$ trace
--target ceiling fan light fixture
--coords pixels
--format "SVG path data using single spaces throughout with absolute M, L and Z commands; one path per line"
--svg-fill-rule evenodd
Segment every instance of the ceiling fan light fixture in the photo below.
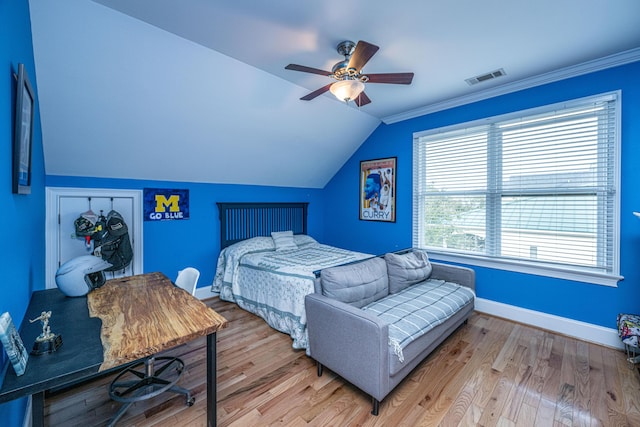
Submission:
M 363 91 L 365 86 L 364 83 L 359 80 L 355 79 L 346 79 L 344 80 L 338 81 L 332 84 L 330 88 L 331 93 L 338 99 L 345 102 L 356 99 Z
M 347 103 L 352 100 L 359 108 L 372 102 L 364 91 L 366 83 L 376 83 L 399 84 L 407 85 L 412 83 L 414 72 L 395 73 L 362 74 L 363 67 L 380 48 L 375 45 L 361 40 L 356 44 L 351 41 L 344 41 L 338 45 L 338 53 L 345 56 L 344 60 L 335 64 L 331 72 L 324 70 L 296 64 L 288 64 L 284 69 L 321 75 L 334 79 L 335 83 L 329 83 L 314 91 L 300 98 L 300 100 L 309 101 L 329 91 L 338 99 Z

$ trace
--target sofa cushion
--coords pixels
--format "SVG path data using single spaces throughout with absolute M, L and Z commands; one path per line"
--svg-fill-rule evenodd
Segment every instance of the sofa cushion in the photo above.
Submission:
M 321 273 L 322 294 L 329 297 L 354 306 L 360 308 L 388 295 L 388 285 L 387 264 L 382 258 L 376 257 L 362 262 L 357 262 L 350 264 L 323 269 Z
M 423 281 L 429 278 L 432 271 L 432 267 L 425 251 L 416 250 L 405 254 L 386 253 L 384 257 L 387 264 L 387 268 L 389 277 L 389 293 L 393 294 L 401 291 L 409 286 Z
M 401 363 L 404 361 L 403 349 L 409 344 L 435 327 L 443 323 L 463 307 L 474 302 L 475 295 L 469 288 L 453 283 L 435 279 L 430 279 L 424 282 L 408 287 L 402 291 L 370 304 L 362 308 L 376 315 L 385 322 L 389 324 L 389 343 Z

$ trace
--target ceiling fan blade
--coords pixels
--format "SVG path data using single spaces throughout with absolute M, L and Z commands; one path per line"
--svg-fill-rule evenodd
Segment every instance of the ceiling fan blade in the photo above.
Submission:
M 367 74 L 368 79 L 369 77 L 368 83 L 376 83 L 399 84 L 411 84 L 413 79 L 414 73 L 383 73 L 379 74 Z
M 361 107 L 370 103 L 371 103 L 371 101 L 365 93 L 366 92 L 361 92 L 359 96 L 354 100 L 355 104 L 359 107 Z
M 353 68 L 359 72 L 364 66 L 378 50 L 379 47 L 364 41 L 358 41 L 358 42 L 351 56 L 348 66 L 348 68 Z
M 305 96 L 299 99 L 302 100 L 308 101 L 317 97 L 318 96 L 323 94 L 329 90 L 333 83 L 330 83 L 323 87 L 313 92 L 312 92 Z
M 294 64 L 290 64 L 285 67 L 285 69 L 297 71 L 310 73 L 317 74 L 325 76 L 329 76 L 333 74 L 332 72 L 321 70 L 316 68 L 310 67 Z

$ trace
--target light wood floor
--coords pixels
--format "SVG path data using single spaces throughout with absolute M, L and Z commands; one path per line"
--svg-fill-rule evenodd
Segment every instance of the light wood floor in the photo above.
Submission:
M 370 398 L 326 369 L 322 377 L 317 377 L 315 363 L 301 351 L 293 351 L 289 337 L 270 329 L 264 321 L 214 297 L 205 302 L 229 320 L 228 328 L 218 333 L 218 426 L 306 426 L 607 426 L 640 426 L 640 377 L 637 371 L 629 367 L 622 352 L 474 312 L 469 321 L 424 361 L 381 404 L 379 417 L 372 416 Z M 206 410 L 206 375 L 205 338 L 168 352 L 181 355 L 189 367 L 180 384 L 193 390 L 197 403 L 191 407 L 185 406 L 183 397 L 165 395 L 132 406 L 118 426 L 204 426 Z M 99 426 L 105 424 L 119 406 L 108 398 L 107 387 L 111 376 L 47 397 L 45 401 L 45 426 Z

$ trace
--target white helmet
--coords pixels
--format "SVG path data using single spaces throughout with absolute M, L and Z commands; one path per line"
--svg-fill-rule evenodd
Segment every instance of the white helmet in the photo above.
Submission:
M 112 266 L 109 262 L 105 261 L 101 258 L 91 255 L 87 255 L 74 258 L 66 262 L 59 267 L 56 273 L 55 280 L 58 287 L 64 294 L 70 297 L 82 296 L 93 290 L 102 286 L 106 280 L 103 270 Z

